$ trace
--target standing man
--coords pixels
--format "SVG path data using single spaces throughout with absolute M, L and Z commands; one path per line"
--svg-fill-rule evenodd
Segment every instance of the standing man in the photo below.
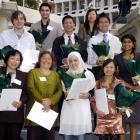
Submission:
M 88 47 L 88 63 L 93 66 L 92 70 L 95 76 L 95 77 L 97 81 L 99 77 L 100 65 L 102 65 L 105 59 L 103 56 L 98 56 L 96 52 L 95 51 L 94 47 L 98 45 L 105 44 L 108 46 L 109 46 L 109 51 L 106 57 L 111 58 L 113 59 L 115 54 L 117 54 L 121 53 L 121 43 L 118 37 L 117 37 L 113 35 L 109 32 L 110 21 L 109 17 L 105 13 L 101 13 L 98 17 L 97 20 L 98 34 L 94 36 L 89 40 Z
M 50 14 L 52 9 L 50 5 L 49 4 L 44 2 L 44 3 L 41 4 L 39 10 L 41 16 L 41 20 L 36 23 L 31 25 L 31 30 L 34 30 L 39 31 L 37 30 L 44 31 L 49 31 L 49 33 L 44 40 L 42 44 L 42 50 L 49 51 L 53 50 L 52 49 L 53 42 L 55 38 L 60 36 L 61 34 L 62 36 L 62 30 L 59 24 L 51 20 L 50 19 Z
M 86 61 L 87 61 L 87 47 L 85 42 L 77 36 L 74 32 L 74 26 L 75 26 L 73 17 L 72 17 L 69 15 L 65 16 L 62 20 L 62 22 L 64 30 L 64 34 L 59 37 L 58 37 L 54 40 L 53 45 L 52 52 L 54 53 L 56 60 L 56 64 L 57 70 L 61 69 L 61 67 L 63 64 L 67 64 L 67 59 L 68 53 L 70 53 L 72 51 L 79 51 L 79 52 L 81 55 L 83 60 Z M 75 49 L 73 48 L 74 46 L 75 48 Z M 65 51 L 66 49 L 67 51 L 67 52 Z
M 11 21 L 13 25 L 13 28 L 11 29 L 4 30 L 0 35 L 0 49 L 1 49 L 6 46 L 9 45 L 15 49 L 19 50 L 22 54 L 26 49 L 31 49 L 35 50 L 36 49 L 35 46 L 35 42 L 34 38 L 31 33 L 27 32 L 25 28 L 24 27 L 25 21 L 26 23 L 26 18 L 23 12 L 19 11 L 15 11 L 12 15 L 11 17 Z

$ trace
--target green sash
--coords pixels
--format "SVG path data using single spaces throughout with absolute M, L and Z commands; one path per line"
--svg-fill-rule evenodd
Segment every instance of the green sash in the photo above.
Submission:
M 84 72 L 80 74 L 79 74 L 76 76 L 75 77 L 70 75 L 63 71 L 59 72 L 61 79 L 62 80 L 64 84 L 66 89 L 70 88 L 74 79 L 77 78 L 85 78 L 85 76 Z

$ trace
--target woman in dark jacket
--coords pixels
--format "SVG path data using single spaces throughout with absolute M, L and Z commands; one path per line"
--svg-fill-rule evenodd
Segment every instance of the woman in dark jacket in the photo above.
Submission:
M 140 58 L 140 53 L 136 53 L 135 51 L 136 47 L 136 40 L 134 36 L 130 34 L 127 34 L 123 36 L 121 40 L 122 44 L 122 53 L 115 56 L 114 59 L 118 67 L 119 74 L 119 78 L 122 79 L 122 82 L 126 88 L 134 90 L 140 90 L 140 87 L 138 83 L 135 84 L 132 79 L 134 79 L 131 77 L 137 76 L 135 75 L 140 74 L 139 68 L 137 69 L 136 70 L 136 65 L 139 64 Z M 137 124 L 140 123 L 140 114 L 139 112 L 140 100 L 137 100 L 132 106 L 133 111 L 134 113 L 125 121 L 129 124 L 130 128 L 130 134 L 131 140 L 136 140 L 137 138 Z M 125 135 L 122 135 L 121 138 L 121 140 L 125 140 Z
M 6 88 L 10 89 L 11 88 L 18 89 L 22 89 L 22 90 L 19 102 L 18 100 L 17 102 L 16 100 L 12 102 L 12 106 L 16 108 L 18 110 L 16 111 L 0 111 L 0 139 L 3 140 L 18 140 L 20 139 L 20 135 L 24 119 L 24 105 L 28 99 L 26 91 L 26 75 L 25 73 L 18 70 L 21 64 L 23 59 L 21 53 L 17 50 L 12 50 L 8 52 L 4 59 L 5 65 L 7 67 L 1 67 L 0 70 L 0 89 L 1 91 Z

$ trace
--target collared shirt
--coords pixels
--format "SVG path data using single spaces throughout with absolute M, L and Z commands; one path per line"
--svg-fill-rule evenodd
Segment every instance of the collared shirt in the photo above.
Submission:
M 68 44 L 69 36 L 68 38 L 69 34 L 68 36 L 65 32 L 64 37 L 65 44 L 66 46 Z M 75 44 L 75 37 L 74 32 L 70 37 L 71 37 L 72 44 Z
M 19 50 L 19 51 L 23 52 L 27 49 L 34 49 L 34 50 L 36 49 L 35 45 L 35 41 L 33 36 L 32 34 L 28 32 L 24 29 L 24 32 L 20 38 L 17 36 L 14 30 L 15 29 L 10 29 L 3 31 L 0 35 L 0 49 L 1 49 L 6 46 L 9 45 L 15 49 Z
M 46 31 L 48 26 L 50 22 L 50 19 L 48 19 L 47 23 L 44 25 L 41 19 L 41 25 L 42 31 Z
M 88 52 L 88 64 L 92 64 L 95 65 L 98 58 L 98 57 L 95 52 L 94 52 L 92 48 L 92 44 L 97 45 L 97 44 L 102 42 L 103 40 L 103 34 L 105 33 L 99 32 L 97 35 L 92 37 L 89 41 L 87 50 Z M 108 32 L 106 33 L 107 35 L 107 39 L 109 43 L 110 48 L 109 52 L 108 57 L 113 58 L 114 58 L 114 55 L 117 54 L 121 53 L 121 46 L 122 46 L 120 41 L 119 38 L 113 35 Z

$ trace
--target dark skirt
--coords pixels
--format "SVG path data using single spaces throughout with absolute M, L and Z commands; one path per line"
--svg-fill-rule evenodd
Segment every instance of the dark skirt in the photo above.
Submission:
M 140 99 L 139 99 L 130 107 L 132 108 L 134 113 L 132 113 L 132 115 L 128 118 L 126 119 L 126 123 L 140 123 Z

